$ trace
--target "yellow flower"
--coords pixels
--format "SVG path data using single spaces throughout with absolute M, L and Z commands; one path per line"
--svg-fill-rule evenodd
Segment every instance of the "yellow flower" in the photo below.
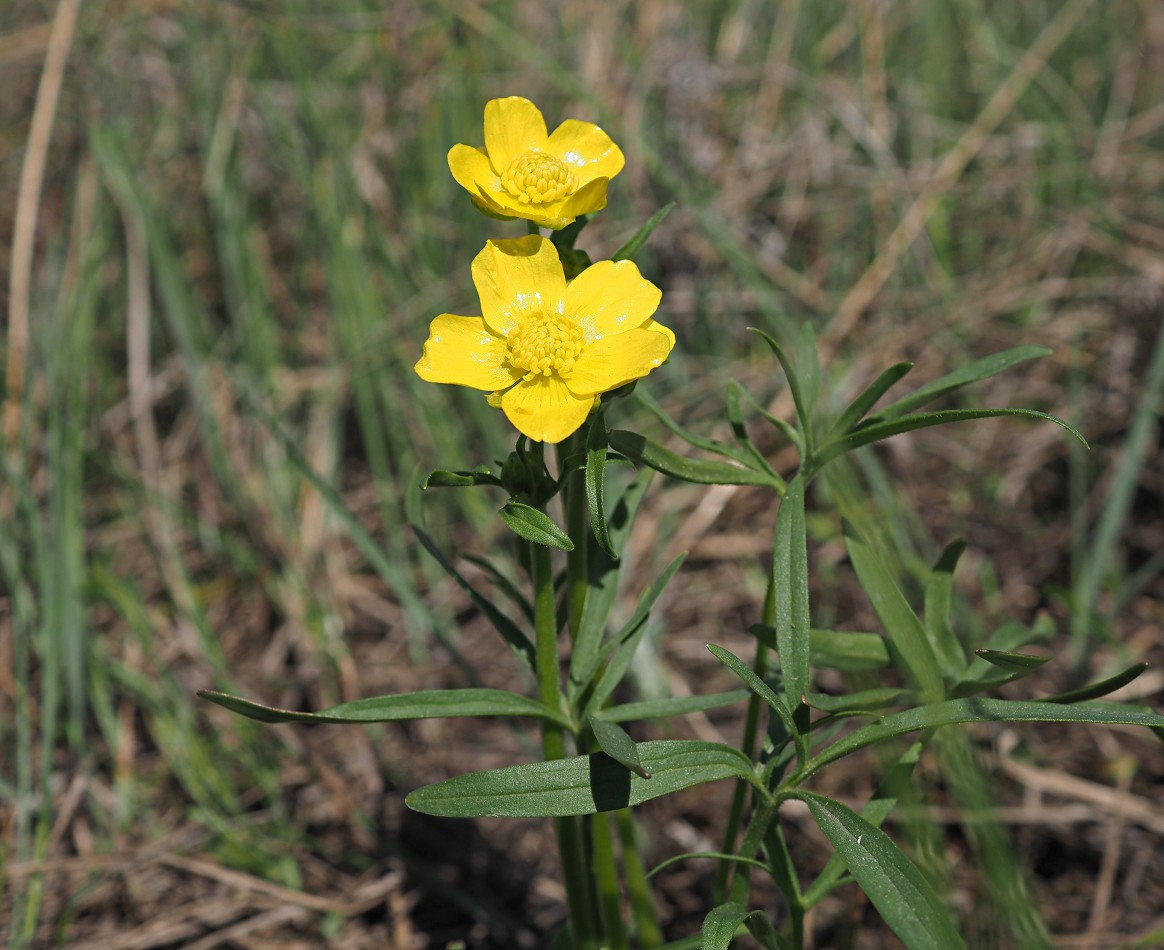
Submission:
M 674 333 L 652 319 L 661 297 L 659 289 L 643 278 L 633 262 L 598 262 L 567 284 L 555 245 L 538 235 L 489 242 L 473 261 L 472 270 L 483 316 L 438 315 L 432 322 L 423 355 L 414 368 L 420 377 L 431 382 L 457 384 L 489 392 L 491 405 L 499 405 L 513 425 L 531 440 L 557 443 L 580 428 L 600 395 L 645 375 L 665 361 L 675 342 Z
M 549 136 L 542 114 L 531 101 L 517 96 L 492 100 L 486 104 L 484 119 L 485 149 L 479 149 L 458 143 L 448 152 L 448 163 L 455 180 L 467 190 L 480 209 L 497 216 L 528 219 L 541 226 L 559 229 L 573 222 L 577 216 L 605 208 L 607 183 L 624 167 L 624 155 L 604 131 L 595 124 L 567 119 Z

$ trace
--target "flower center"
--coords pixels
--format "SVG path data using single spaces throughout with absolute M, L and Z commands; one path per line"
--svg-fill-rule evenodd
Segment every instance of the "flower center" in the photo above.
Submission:
M 513 160 L 501 175 L 501 181 L 507 191 L 524 203 L 544 203 L 570 196 L 577 190 L 578 184 L 577 178 L 565 162 L 544 152 L 530 151 Z
M 530 380 L 539 375 L 549 376 L 555 373 L 562 379 L 569 376 L 583 347 L 583 332 L 577 324 L 558 316 L 540 314 L 522 321 L 507 337 L 510 364 L 516 368 L 526 371 L 525 379 Z

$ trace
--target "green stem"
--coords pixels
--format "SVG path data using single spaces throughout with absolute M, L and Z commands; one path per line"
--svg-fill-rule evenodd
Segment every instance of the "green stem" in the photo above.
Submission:
M 575 638 L 579 629 L 589 589 L 589 529 L 587 521 L 587 506 L 583 473 L 576 471 L 564 475 L 562 496 L 565 509 L 566 530 L 575 548 L 567 554 L 567 614 L 571 639 Z M 573 437 L 557 447 L 560 473 L 566 460 L 580 444 L 577 438 Z
M 663 936 L 657 918 L 651 889 L 639 851 L 634 819 L 629 808 L 622 808 L 615 813 L 619 834 L 624 872 L 639 946 L 645 949 L 663 946 Z
M 622 919 L 622 906 L 619 877 L 614 851 L 610 816 L 606 813 L 598 813 L 590 818 L 592 851 L 600 908 L 607 937 L 606 947 L 610 950 L 629 950 L 627 935 Z
M 744 840 L 739 852 L 741 857 L 754 857 L 759 851 L 771 824 L 777 815 L 778 805 L 772 802 L 761 800 L 752 814 Z M 742 905 L 746 905 L 749 890 L 751 865 L 741 864 L 733 878 L 731 890 L 731 900 Z
M 534 593 L 536 648 L 536 670 L 539 700 L 548 707 L 559 710 L 562 706 L 552 561 L 548 547 L 536 543 L 530 545 L 531 570 Z M 590 878 L 585 846 L 579 821 L 576 817 L 564 817 L 554 821 L 575 945 L 580 950 L 595 950 L 602 944 L 599 923 L 591 897 Z M 564 759 L 567 755 L 565 729 L 556 723 L 544 722 L 542 728 L 543 752 L 546 760 Z
M 734 791 L 721 849 L 724 854 L 733 854 L 741 822 L 745 801 L 750 788 L 749 782 L 738 780 Z M 759 726 L 759 719 L 762 703 L 759 696 L 753 695 L 749 701 L 741 747 L 744 754 L 750 758 L 754 758 Z M 735 867 L 735 862 L 721 861 L 718 868 L 714 892 L 714 900 L 716 904 L 723 902 L 731 875 Z M 762 624 L 773 627 L 775 623 L 775 598 L 774 583 L 770 577 L 762 612 Z M 752 671 L 762 679 L 766 673 L 769 651 L 765 644 L 758 642 Z

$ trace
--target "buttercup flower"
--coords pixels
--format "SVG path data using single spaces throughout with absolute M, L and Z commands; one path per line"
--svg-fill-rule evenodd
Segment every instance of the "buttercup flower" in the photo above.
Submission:
M 604 131 L 595 124 L 567 119 L 549 136 L 542 114 L 531 101 L 517 96 L 488 101 L 484 115 L 484 150 L 458 143 L 447 153 L 452 176 L 468 191 L 479 208 L 493 215 L 528 219 L 541 226 L 559 229 L 573 222 L 576 216 L 605 208 L 607 183 L 624 167 L 624 155 Z
M 483 316 L 438 315 L 433 321 L 416 371 L 425 381 L 463 385 L 490 393 L 490 402 L 503 410 L 512 424 L 531 440 L 557 443 L 580 428 L 600 395 L 646 375 L 665 361 L 676 340 L 671 330 L 652 319 L 662 292 L 642 276 L 633 262 L 598 262 L 567 284 L 555 245 L 538 235 L 489 242 L 473 261 L 472 270 Z

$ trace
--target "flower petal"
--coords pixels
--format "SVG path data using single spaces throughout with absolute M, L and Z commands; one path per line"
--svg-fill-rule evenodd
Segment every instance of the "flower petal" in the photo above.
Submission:
M 486 154 L 483 150 L 457 143 L 450 150 L 447 157 L 449 167 L 456 181 L 473 195 L 483 191 L 489 192 L 501 189 L 500 179 L 492 167 Z
M 594 404 L 594 394 L 578 396 L 571 392 L 563 381 L 556 377 L 537 376 L 530 380 L 521 382 L 506 392 L 502 398 L 502 408 L 510 422 L 521 432 L 534 441 L 557 443 L 568 437 L 582 425 Z
M 665 361 L 672 347 L 671 341 L 666 334 L 652 330 L 635 328 L 587 344 L 578 358 L 572 372 L 565 382 L 572 392 L 580 397 L 607 392 L 646 375 Z
M 568 285 L 566 297 L 566 310 L 582 327 L 589 342 L 641 326 L 651 319 L 661 299 L 661 290 L 642 277 L 636 265 L 630 261 L 601 261 L 586 269 Z
M 513 96 L 491 100 L 486 104 L 484 116 L 484 133 L 486 149 L 495 171 L 500 175 L 514 159 L 530 151 L 544 151 L 547 141 L 547 128 L 542 114 L 532 102 L 522 97 Z
M 507 350 L 504 339 L 490 332 L 482 317 L 441 314 L 431 321 L 430 335 L 424 346 L 423 354 L 414 369 L 423 380 L 436 383 L 450 383 L 487 391 L 497 390 L 510 386 L 521 377 L 521 372 L 510 369 L 506 362 Z
M 645 323 L 640 327 L 642 329 L 655 331 L 663 333 L 668 339 L 670 344 L 670 348 L 673 348 L 676 342 L 676 338 L 674 332 L 668 327 L 659 323 L 652 318 Z
M 503 338 L 528 314 L 562 312 L 566 286 L 557 251 L 552 242 L 538 235 L 531 235 L 523 238 L 504 240 L 490 240 L 474 260 L 472 266 L 473 278 L 480 298 L 484 319 L 489 329 Z
M 573 168 L 581 181 L 586 182 L 598 177 L 613 178 L 622 170 L 625 162 L 623 154 L 619 148 L 598 125 L 578 120 L 565 120 L 549 137 L 545 150 L 564 161 Z

